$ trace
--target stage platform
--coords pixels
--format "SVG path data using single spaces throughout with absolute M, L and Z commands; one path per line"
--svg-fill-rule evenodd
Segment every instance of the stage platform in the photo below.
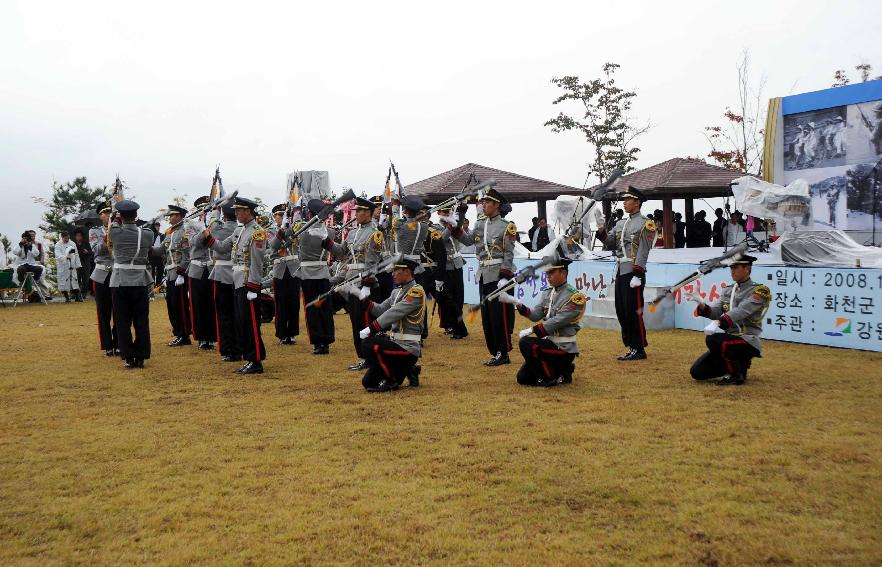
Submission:
M 751 274 L 755 281 L 766 284 L 772 292 L 772 302 L 766 316 L 763 339 L 882 352 L 882 269 L 857 268 L 798 267 L 784 265 L 771 254 L 754 254 L 758 259 Z M 570 267 L 570 282 L 590 298 L 583 323 L 587 327 L 618 328 L 613 304 L 615 263 L 608 252 L 597 252 L 594 259 L 574 262 Z M 721 255 L 723 248 L 696 249 L 652 249 L 647 268 L 647 289 L 644 297 L 648 302 L 675 283 L 697 270 L 700 261 Z M 685 300 L 680 291 L 660 303 L 655 312 L 646 314 L 647 329 L 674 328 L 700 330 L 708 323 L 706 319 L 693 317 L 695 304 Z M 723 267 L 687 286 L 686 291 L 697 291 L 708 303 L 719 298 L 731 281 L 728 269 Z M 466 303 L 478 303 L 476 257 L 466 254 L 464 272 Z M 544 277 L 518 287 L 517 297 L 527 305 L 533 305 L 547 284 Z M 516 258 L 515 263 L 519 269 L 536 261 Z

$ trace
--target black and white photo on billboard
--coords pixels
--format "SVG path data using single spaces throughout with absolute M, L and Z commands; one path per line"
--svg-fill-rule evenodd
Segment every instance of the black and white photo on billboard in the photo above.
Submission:
M 834 167 L 846 164 L 846 106 L 841 106 L 784 116 L 784 171 Z
M 847 115 L 848 132 L 846 147 L 848 162 L 853 164 L 874 162 L 882 156 L 882 101 L 878 100 L 859 104 L 849 105 Z
M 835 229 L 855 231 L 872 231 L 874 212 L 877 226 L 882 226 L 882 165 L 875 167 L 876 163 L 868 163 L 790 172 L 786 177 L 788 184 L 798 179 L 803 179 L 809 184 L 814 225 L 815 229 Z

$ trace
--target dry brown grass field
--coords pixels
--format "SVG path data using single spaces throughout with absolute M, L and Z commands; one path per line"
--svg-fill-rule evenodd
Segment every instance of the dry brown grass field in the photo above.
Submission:
M 338 339 L 329 357 L 311 357 L 304 334 L 293 348 L 276 345 L 269 324 L 263 327 L 269 350 L 265 376 L 239 378 L 213 353 L 165 347 L 169 328 L 162 299 L 152 304 L 153 357 L 143 371 L 127 371 L 98 351 L 93 303 L 0 309 L 0 342 L 4 367 L 0 387 L 0 564 L 438 564 L 625 565 L 642 563 L 702 565 L 771 564 L 882 565 L 882 355 L 766 341 L 766 357 L 755 363 L 746 386 L 725 388 L 690 380 L 687 368 L 703 348 L 702 334 L 677 330 L 650 334 L 649 360 L 623 364 L 613 359 L 623 349 L 615 332 L 583 330 L 575 384 L 547 390 L 518 387 L 514 379 L 516 365 L 488 370 L 480 364 L 487 356 L 478 321 L 465 341 L 450 341 L 435 330 L 424 351 L 422 388 L 367 395 L 360 386 L 360 375 L 344 369 L 354 358 L 345 316 L 337 316 Z

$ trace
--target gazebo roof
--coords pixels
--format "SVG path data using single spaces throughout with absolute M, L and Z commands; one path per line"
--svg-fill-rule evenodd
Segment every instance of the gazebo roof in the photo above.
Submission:
M 473 163 L 467 164 L 414 183 L 404 187 L 404 195 L 419 195 L 427 204 L 436 204 L 461 192 L 470 176 L 473 172 L 480 182 L 494 178 L 497 182 L 496 188 L 512 203 L 552 200 L 563 194 L 586 194 L 585 190 L 557 183 L 537 179 L 485 166 Z
M 702 197 L 722 197 L 731 196 L 730 184 L 734 180 L 747 174 L 704 163 L 699 160 L 687 158 L 674 158 L 655 165 L 642 169 L 621 177 L 613 184 L 612 189 L 617 192 L 624 191 L 628 186 L 632 186 L 642 192 L 648 199 Z

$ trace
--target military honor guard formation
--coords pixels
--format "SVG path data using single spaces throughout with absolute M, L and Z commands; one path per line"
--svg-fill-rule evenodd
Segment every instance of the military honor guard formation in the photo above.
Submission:
M 489 367 L 510 365 L 517 314 L 530 324 L 518 332 L 518 350 L 524 360 L 515 376 L 518 385 L 548 387 L 571 383 L 577 377 L 578 335 L 588 298 L 568 281 L 570 260 L 563 245 L 534 266 L 518 272 L 514 265 L 515 224 L 504 217 L 511 209 L 504 195 L 491 184 L 484 184 L 431 208 L 417 196 L 361 198 L 350 191 L 334 202 L 318 199 L 298 200 L 273 206 L 270 227 L 259 224 L 258 202 L 235 194 L 224 197 L 199 197 L 191 210 L 172 204 L 164 211 L 170 226 L 160 245 L 154 245 L 153 233 L 138 218 L 139 205 L 130 199 L 111 200 L 96 209 L 102 223 L 88 234 L 96 259 L 91 279 L 97 310 L 99 345 L 108 357 L 120 355 L 126 368 L 140 369 L 151 356 L 149 309 L 154 283 L 149 270 L 151 258 L 162 260 L 172 348 L 193 347 L 218 354 L 223 362 L 239 363 L 233 372 L 238 375 L 263 374 L 266 355 L 261 322 L 271 312 L 279 345 L 297 345 L 302 309 L 312 356 L 329 355 L 336 340 L 333 314 L 342 309 L 349 313 L 352 347 L 334 346 L 334 351 L 352 361 L 348 370 L 363 371 L 362 386 L 369 392 L 386 392 L 420 385 L 422 351 L 430 332 L 429 297 L 433 298 L 444 335 L 455 341 L 470 336 L 464 318 L 463 247 L 475 247 L 480 303 L 470 309 L 480 311 Z M 763 318 L 771 300 L 770 289 L 749 279 L 754 258 L 740 253 L 730 257 L 731 291 L 709 306 L 695 295 L 695 316 L 711 320 L 705 329 L 707 350 L 690 368 L 695 380 L 718 378 L 721 385 L 744 385 L 752 359 L 760 356 Z M 616 257 L 615 305 L 626 352 L 617 358 L 624 363 L 646 359 L 648 342 L 643 318 L 647 260 L 658 234 L 653 220 L 639 212 L 645 196 L 631 186 L 619 195 L 625 214 L 601 239 Z M 548 285 L 534 306 L 526 306 L 516 298 L 516 285 L 536 276 L 538 267 L 545 271 Z M 349 223 L 333 225 L 334 216 L 348 203 L 355 215 Z M 479 215 L 472 227 L 465 227 L 469 201 L 478 202 Z

